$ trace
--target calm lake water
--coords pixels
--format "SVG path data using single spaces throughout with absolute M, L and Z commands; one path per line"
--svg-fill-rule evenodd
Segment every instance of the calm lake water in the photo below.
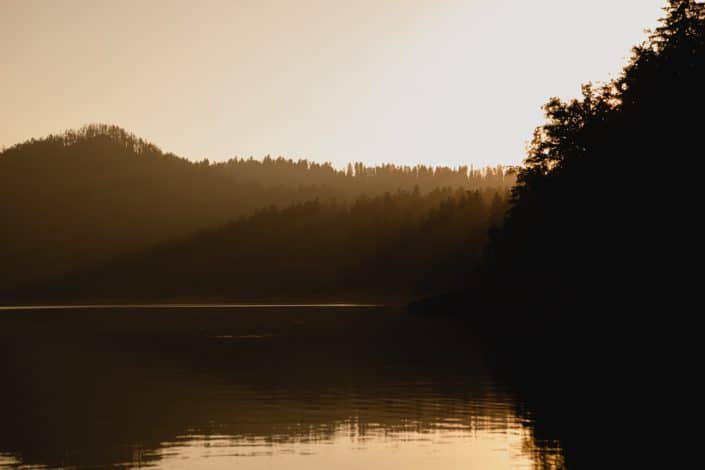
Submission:
M 280 308 L 163 308 L 27 310 L 0 311 L 0 468 L 104 468 L 265 469 L 472 469 L 561 468 L 563 459 L 559 444 L 537 440 L 530 414 L 524 413 L 521 401 L 489 373 L 488 358 L 476 340 L 451 320 L 417 317 L 379 307 L 296 307 Z

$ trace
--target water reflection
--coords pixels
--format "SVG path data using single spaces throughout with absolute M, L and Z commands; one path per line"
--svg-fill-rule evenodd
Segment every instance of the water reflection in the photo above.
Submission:
M 563 455 L 555 442 L 536 442 L 530 421 L 517 414 L 517 399 L 490 378 L 482 350 L 449 320 L 412 317 L 378 308 L 200 309 L 164 309 L 28 311 L 1 313 L 0 326 L 2 388 L 0 394 L 0 468 L 33 465 L 52 468 L 138 467 L 191 468 L 273 468 L 561 468 Z

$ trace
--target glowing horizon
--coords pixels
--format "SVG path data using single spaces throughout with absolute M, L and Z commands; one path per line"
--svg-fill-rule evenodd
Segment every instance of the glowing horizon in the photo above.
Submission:
M 656 26 L 664 0 L 595 0 L 587 9 L 585 2 L 560 0 L 440 0 L 330 2 L 325 0 L 208 2 L 169 1 L 108 3 L 80 0 L 61 2 L 10 0 L 0 4 L 0 53 L 4 62 L 0 100 L 0 147 L 96 122 L 116 124 L 168 151 L 195 160 L 272 155 L 332 162 L 339 169 L 348 162 L 476 166 L 520 163 L 533 128 L 542 122 L 541 106 L 551 95 L 567 98 L 577 95 L 583 82 L 607 80 L 618 74 L 630 55 L 631 47 L 647 37 L 643 30 Z

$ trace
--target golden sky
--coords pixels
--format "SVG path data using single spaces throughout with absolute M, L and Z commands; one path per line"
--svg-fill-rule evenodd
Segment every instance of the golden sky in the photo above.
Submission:
M 644 29 L 655 26 L 666 0 L 232 0 L 228 1 L 136 0 L 0 0 L 0 147 L 95 122 L 117 124 L 177 154 L 194 159 L 224 160 L 236 155 L 260 157 L 267 154 L 309 158 L 341 166 L 349 161 L 441 164 L 445 165 L 517 163 L 523 159 L 525 143 L 541 119 L 540 106 L 551 96 L 576 96 L 582 82 L 606 80 L 618 73 L 628 57 L 632 46 L 645 38 Z

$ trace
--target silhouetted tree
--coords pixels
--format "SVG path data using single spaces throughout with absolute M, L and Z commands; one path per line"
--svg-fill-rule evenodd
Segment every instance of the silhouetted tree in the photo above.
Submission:
M 496 282 L 522 286 L 526 294 L 581 299 L 582 303 L 609 305 L 614 301 L 630 303 L 641 297 L 646 286 L 651 286 L 651 296 L 671 288 L 675 260 L 688 256 L 677 249 L 685 243 L 685 236 L 676 236 L 677 227 L 691 216 L 673 217 L 691 197 L 682 193 L 698 183 L 686 179 L 678 180 L 668 176 L 668 169 L 674 167 L 699 168 L 702 154 L 702 110 L 705 104 L 705 17 L 703 5 L 693 1 L 675 0 L 669 3 L 660 25 L 644 43 L 634 48 L 632 58 L 620 77 L 601 86 L 584 85 L 581 98 L 565 102 L 553 97 L 545 106 L 547 122 L 536 130 L 525 163 L 512 194 L 511 205 L 503 229 L 495 233 L 485 264 L 486 278 L 494 276 Z

